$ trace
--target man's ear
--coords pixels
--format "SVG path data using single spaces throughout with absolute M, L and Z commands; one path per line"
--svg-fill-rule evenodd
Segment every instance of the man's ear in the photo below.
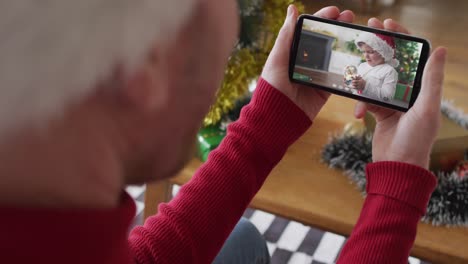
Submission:
M 144 111 L 153 111 L 163 106 L 167 102 L 168 92 L 168 79 L 167 68 L 161 56 L 157 56 L 157 51 L 155 49 L 145 62 L 134 71 L 130 73 L 127 77 L 121 92 L 127 102 L 128 102 L 133 106 L 137 107 Z

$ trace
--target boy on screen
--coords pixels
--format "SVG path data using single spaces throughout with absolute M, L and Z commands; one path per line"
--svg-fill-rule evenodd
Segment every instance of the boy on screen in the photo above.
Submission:
M 356 46 L 359 48 L 364 55 L 366 62 L 361 63 L 358 67 L 358 76 L 356 76 L 352 82 L 353 86 L 364 95 L 378 100 L 387 102 L 393 99 L 395 93 L 398 80 L 398 74 L 395 68 L 399 65 L 399 61 L 395 57 L 396 46 L 393 37 L 366 32 L 362 32 L 355 41 Z

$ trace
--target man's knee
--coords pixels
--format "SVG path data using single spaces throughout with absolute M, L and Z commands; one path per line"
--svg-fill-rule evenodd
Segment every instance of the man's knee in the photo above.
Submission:
M 226 242 L 214 263 L 265 263 L 269 263 L 269 255 L 265 240 L 262 235 L 254 225 L 248 220 L 244 218 L 241 218 Z
M 264 242 L 264 239 L 262 235 L 252 222 L 245 218 L 241 218 L 237 225 L 235 229 L 238 229 L 240 233 L 242 233 L 243 236 L 251 238 L 253 240 L 259 240 Z

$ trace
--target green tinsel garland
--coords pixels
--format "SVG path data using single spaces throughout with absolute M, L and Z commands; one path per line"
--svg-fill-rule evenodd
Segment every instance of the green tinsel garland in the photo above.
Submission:
M 222 84 L 216 95 L 216 101 L 211 107 L 209 112 L 204 119 L 204 126 L 217 126 L 225 115 L 235 107 L 235 101 L 247 94 L 249 83 L 254 80 L 260 75 L 269 53 L 273 46 L 277 35 L 284 21 L 288 5 L 294 2 L 300 13 L 305 9 L 301 3 L 293 0 L 238 0 L 241 22 L 241 27 L 239 41 L 232 53 L 225 71 L 225 76 Z
M 468 226 L 468 176 L 462 177 L 455 172 L 450 173 L 438 172 L 434 172 L 438 180 L 438 185 L 432 195 L 428 205 L 426 214 L 422 220 L 435 225 L 445 225 Z M 365 195 L 366 180 L 365 173 L 365 168 L 366 164 L 372 162 L 372 133 L 366 133 L 359 135 L 350 135 L 346 134 L 333 136 L 330 142 L 324 148 L 322 152 L 322 159 L 332 168 L 343 169 L 351 181 L 355 182 L 359 190 Z M 449 102 L 446 101 L 442 103 L 441 112 L 455 122 L 466 129 L 468 129 L 468 115 L 457 109 Z

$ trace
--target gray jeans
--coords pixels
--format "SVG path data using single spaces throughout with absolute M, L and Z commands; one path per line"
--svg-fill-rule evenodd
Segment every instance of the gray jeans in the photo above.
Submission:
M 213 264 L 266 264 L 270 263 L 270 258 L 265 239 L 263 237 L 252 223 L 243 217 L 238 223 L 226 241 L 221 250 L 213 262 Z

